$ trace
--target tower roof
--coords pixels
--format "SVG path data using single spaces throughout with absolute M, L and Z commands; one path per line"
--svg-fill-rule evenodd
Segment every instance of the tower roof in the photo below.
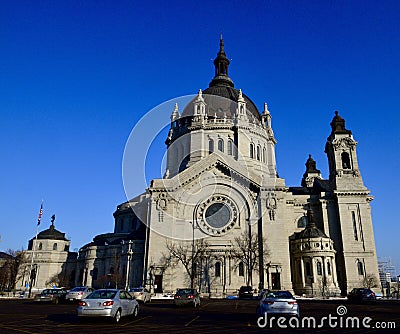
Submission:
M 37 239 L 42 239 L 59 240 L 63 240 L 67 241 L 69 240 L 65 238 L 65 233 L 63 233 L 55 229 L 54 223 L 52 223 L 50 227 L 48 229 L 44 230 L 37 235 Z
M 340 116 L 338 111 L 335 111 L 335 115 L 330 124 L 332 129 L 332 134 L 351 134 L 351 131 L 346 129 L 345 126 L 345 120 Z

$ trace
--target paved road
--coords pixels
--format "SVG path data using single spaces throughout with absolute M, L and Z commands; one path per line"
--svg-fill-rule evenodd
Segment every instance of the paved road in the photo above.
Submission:
M 291 324 L 284 322 L 289 327 L 286 331 L 273 322 L 274 328 L 262 329 L 258 327 L 255 312 L 257 301 L 253 300 L 203 300 L 200 308 L 196 309 L 185 307 L 177 308 L 169 301 L 153 301 L 149 304 L 141 305 L 139 316 L 135 318 L 124 318 L 118 325 L 105 320 L 94 320 L 80 321 L 75 313 L 76 305 L 72 304 L 39 304 L 26 300 L 0 300 L 0 333 L 26 333 L 30 334 L 49 333 L 160 333 L 251 333 L 260 332 L 276 333 L 284 331 L 289 332 Z M 320 325 L 322 317 L 326 317 L 321 328 L 315 328 L 313 332 L 364 333 L 379 331 L 374 327 L 387 327 L 395 325 L 400 329 L 400 301 L 380 301 L 371 305 L 361 305 L 349 304 L 345 301 L 337 300 L 326 300 L 322 301 L 300 300 L 299 304 L 301 312 L 298 331 L 310 332 L 308 319 L 301 328 L 301 320 L 315 317 L 316 325 Z M 362 327 L 362 320 L 367 317 L 372 318 L 366 323 L 372 328 L 364 328 L 354 329 L 352 323 L 358 317 L 360 327 Z M 381 334 L 387 330 L 379 330 Z M 329 325 L 336 325 L 332 329 Z M 332 319 L 329 324 L 329 315 Z

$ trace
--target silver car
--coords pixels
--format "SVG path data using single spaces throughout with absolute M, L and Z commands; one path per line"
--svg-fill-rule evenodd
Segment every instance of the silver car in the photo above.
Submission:
M 145 288 L 139 287 L 137 288 L 133 288 L 129 290 L 130 294 L 134 297 L 135 297 L 137 301 L 145 303 L 151 301 L 151 293 Z
M 127 291 L 115 289 L 101 289 L 93 292 L 78 303 L 77 313 L 78 317 L 107 317 L 113 319 L 117 324 L 123 316 L 130 316 L 137 317 L 139 310 L 139 304 Z
M 83 287 L 76 287 L 70 290 L 65 297 L 67 301 L 72 301 L 81 300 L 85 298 L 92 292 L 94 291 L 94 289 L 86 286 L 81 286 Z
M 264 316 L 266 314 L 278 314 L 290 316 L 294 316 L 299 317 L 299 307 L 297 301 L 289 291 L 266 291 L 259 302 L 256 312 L 258 317 Z

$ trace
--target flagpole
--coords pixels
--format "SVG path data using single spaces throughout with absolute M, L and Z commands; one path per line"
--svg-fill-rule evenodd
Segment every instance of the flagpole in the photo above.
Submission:
M 37 225 L 36 229 L 36 233 L 34 241 L 32 247 L 32 253 L 30 269 L 30 277 L 28 298 L 32 297 L 31 296 L 31 293 L 33 281 L 33 271 L 34 259 L 36 247 L 38 232 L 39 227 L 43 211 L 43 201 L 42 199 L 41 207 L 39 213 Z M 35 271 L 35 275 L 36 277 L 36 273 Z

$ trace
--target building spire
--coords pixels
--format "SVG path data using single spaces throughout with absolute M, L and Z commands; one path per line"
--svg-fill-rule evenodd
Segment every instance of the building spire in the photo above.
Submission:
M 234 87 L 234 85 L 232 81 L 229 77 L 228 72 L 230 61 L 227 57 L 224 48 L 224 41 L 221 34 L 220 36 L 219 51 L 217 54 L 217 56 L 214 60 L 215 71 L 215 75 L 209 86 L 211 87 L 214 86 L 229 86 Z

